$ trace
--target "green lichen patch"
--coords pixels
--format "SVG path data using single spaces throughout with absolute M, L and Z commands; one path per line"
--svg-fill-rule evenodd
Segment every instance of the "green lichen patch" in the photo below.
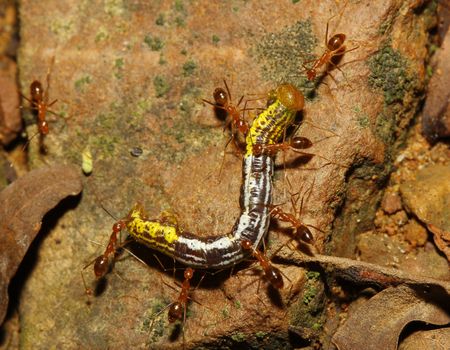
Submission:
M 396 114 L 389 110 L 384 108 L 382 112 L 377 115 L 376 123 L 375 128 L 375 133 L 385 144 L 390 145 L 394 142 L 394 138 L 396 125 Z
M 163 40 L 161 38 L 152 36 L 149 34 L 144 37 L 144 43 L 153 51 L 161 51 L 164 46 L 165 45 Z
M 105 27 L 101 26 L 98 30 L 95 36 L 95 42 L 98 43 L 106 40 L 110 37 L 109 36 L 107 29 Z
M 212 36 L 212 42 L 215 46 L 216 45 L 219 43 L 220 39 L 220 37 L 218 35 L 214 34 Z
M 306 275 L 306 283 L 305 283 L 302 297 L 291 307 L 290 314 L 290 323 L 296 327 L 312 329 L 315 325 L 322 324 L 323 318 L 325 317 L 323 312 L 325 305 L 325 291 L 323 282 L 322 282 L 320 273 L 315 271 L 309 271 Z
M 124 3 L 123 0 L 105 0 L 104 3 L 104 11 L 109 15 L 114 17 L 123 15 L 125 11 Z
M 155 89 L 156 97 L 160 98 L 167 94 L 170 91 L 171 87 L 169 83 L 165 77 L 157 75 L 153 80 L 153 84 Z
M 245 341 L 246 339 L 246 337 L 244 333 L 240 332 L 237 332 L 231 335 L 231 339 L 235 342 L 236 342 L 240 343 Z
M 156 20 L 155 19 L 155 24 L 159 26 L 163 26 L 165 23 L 165 18 L 164 14 L 159 14 Z
M 83 76 L 76 80 L 74 84 L 75 90 L 82 93 L 85 92 L 86 86 L 92 82 L 92 79 L 90 75 L 83 75 Z
M 125 63 L 124 59 L 122 58 L 116 58 L 114 62 L 114 77 L 117 79 L 122 79 L 123 75 L 123 70 Z
M 369 76 L 369 84 L 372 88 L 380 90 L 383 92 L 386 105 L 392 104 L 396 102 L 401 102 L 407 93 L 413 90 L 417 83 L 412 75 L 408 71 L 408 63 L 407 59 L 403 57 L 399 51 L 395 50 L 390 46 L 386 45 L 379 50 L 375 55 L 371 57 L 368 63 L 371 72 Z
M 370 127 L 370 119 L 367 113 L 362 109 L 360 105 L 358 105 L 353 107 L 354 117 L 353 119 L 357 122 L 358 126 L 363 129 Z
M 190 59 L 183 64 L 183 76 L 187 77 L 192 75 L 197 68 L 197 64 L 194 60 Z
M 303 69 L 302 64 L 307 61 L 314 59 L 313 52 L 318 41 L 313 34 L 311 22 L 307 20 L 296 22 L 293 26 L 286 27 L 279 32 L 266 34 L 256 45 L 256 54 L 262 68 L 262 74 L 265 79 L 280 82 L 288 81 L 294 84 L 298 87 L 309 97 L 315 88 L 314 83 L 307 80 L 304 74 L 301 73 Z

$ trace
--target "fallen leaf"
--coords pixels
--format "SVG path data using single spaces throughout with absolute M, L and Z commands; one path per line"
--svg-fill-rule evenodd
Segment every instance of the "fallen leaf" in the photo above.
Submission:
M 70 195 L 77 195 L 83 190 L 79 171 L 71 166 L 62 165 L 32 171 L 17 180 L 0 192 L 0 316 L 0 325 L 3 321 L 8 307 L 8 286 L 11 279 L 15 274 L 32 241 L 40 230 L 43 216 L 63 199 Z
M 446 350 L 450 349 L 450 327 L 445 327 L 447 328 L 443 328 L 421 331 L 417 331 L 409 335 L 401 342 L 399 346 L 399 350 L 421 350 L 425 349 L 442 350 Z
M 411 322 L 418 321 L 436 325 L 445 325 L 450 323 L 450 317 L 448 313 L 435 302 L 435 298 L 440 296 L 433 293 L 429 293 L 413 289 L 405 285 L 395 287 L 391 287 L 382 291 L 374 296 L 354 312 L 343 325 L 341 325 L 333 337 L 332 340 L 339 350 L 363 349 L 368 350 L 374 350 L 378 349 L 393 350 L 397 349 L 398 340 L 401 333 L 405 326 Z

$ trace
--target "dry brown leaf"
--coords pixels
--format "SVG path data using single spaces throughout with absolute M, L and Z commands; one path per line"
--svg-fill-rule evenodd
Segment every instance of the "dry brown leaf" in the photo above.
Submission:
M 79 170 L 71 166 L 62 165 L 32 171 L 11 184 L 0 193 L 0 313 L 0 325 L 5 317 L 8 304 L 8 288 L 9 282 L 16 272 L 29 246 L 39 231 L 42 223 L 42 219 L 45 214 L 67 196 L 80 194 L 82 186 Z
M 404 339 L 399 346 L 399 350 L 421 350 L 425 349 L 442 350 L 446 350 L 450 349 L 450 326 L 445 328 L 441 328 L 429 330 L 422 331 L 418 331 L 411 334 Z
M 419 292 L 407 286 L 404 285 L 396 287 L 391 287 L 377 294 L 355 311 L 350 317 L 338 330 L 333 337 L 333 341 L 339 350 L 356 349 L 375 350 L 379 349 L 392 350 L 397 349 L 398 340 L 401 332 L 408 323 L 415 321 L 419 321 L 436 325 L 444 325 L 450 323 L 450 317 L 448 313 L 437 305 L 433 300 L 435 296 L 424 292 Z

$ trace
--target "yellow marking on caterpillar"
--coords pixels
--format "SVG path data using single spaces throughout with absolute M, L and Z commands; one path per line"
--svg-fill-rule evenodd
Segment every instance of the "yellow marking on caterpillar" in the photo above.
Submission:
M 129 214 L 130 220 L 127 224 L 127 228 L 130 234 L 140 240 L 145 241 L 152 244 L 156 244 L 165 247 L 172 244 L 179 239 L 177 232 L 177 228 L 166 224 L 162 224 L 157 221 L 150 221 L 146 220 L 141 217 L 142 213 L 139 209 L 135 209 Z M 160 239 L 164 239 L 164 242 L 155 240 Z
M 246 138 L 246 152 L 245 156 L 249 156 L 253 154 L 253 147 L 255 144 L 262 143 L 268 145 L 277 143 L 282 133 L 294 120 L 296 111 L 286 110 L 280 100 L 275 100 L 269 107 L 259 114 L 257 118 L 253 122 Z M 270 128 L 267 126 L 272 124 Z M 282 113 L 279 113 L 281 109 Z

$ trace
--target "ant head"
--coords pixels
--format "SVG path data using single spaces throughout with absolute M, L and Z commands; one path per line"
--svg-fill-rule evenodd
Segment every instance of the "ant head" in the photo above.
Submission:
M 42 84 L 38 81 L 36 80 L 32 82 L 30 86 L 30 91 L 31 99 L 33 100 L 37 100 L 42 99 L 43 93 L 43 89 Z
M 220 88 L 216 88 L 213 93 L 213 96 L 215 101 L 217 105 L 223 106 L 227 104 L 228 102 L 228 95 L 224 89 Z
M 307 70 L 306 75 L 307 73 L 307 79 L 310 81 L 314 80 L 316 76 L 316 71 L 314 70 Z
M 245 239 L 241 240 L 241 245 L 244 250 L 251 250 L 252 248 L 252 244 L 248 239 Z
M 184 272 L 184 278 L 188 280 L 192 279 L 194 272 L 194 270 L 192 268 L 188 267 Z
M 112 231 L 115 233 L 119 232 L 124 229 L 126 225 L 125 226 L 125 222 L 121 220 L 122 221 L 119 221 L 113 224 Z
M 266 276 L 273 287 L 277 289 L 282 289 L 284 285 L 284 283 L 281 272 L 277 267 L 271 266 L 271 268 L 267 271 L 266 272 Z
M 291 84 L 282 84 L 277 87 L 275 91 L 277 97 L 284 106 L 289 110 L 293 112 L 299 111 L 303 109 L 304 103 L 304 97 L 302 93 Z
M 170 323 L 172 323 L 178 320 L 181 320 L 183 315 L 183 305 L 178 301 L 176 302 L 174 302 L 170 307 L 168 313 L 168 319 Z
M 48 122 L 44 120 L 38 124 L 38 126 L 39 132 L 43 135 L 47 135 L 49 133 L 49 129 Z
M 329 50 L 334 51 L 340 51 L 343 47 L 345 41 L 346 35 L 341 33 L 340 34 L 336 34 L 331 37 L 328 41 L 327 46 Z
M 257 156 L 261 155 L 263 152 L 263 146 L 260 144 L 254 144 L 253 147 L 253 153 Z M 242 241 L 241 243 L 244 249 L 245 249 L 243 242 L 245 241 Z

